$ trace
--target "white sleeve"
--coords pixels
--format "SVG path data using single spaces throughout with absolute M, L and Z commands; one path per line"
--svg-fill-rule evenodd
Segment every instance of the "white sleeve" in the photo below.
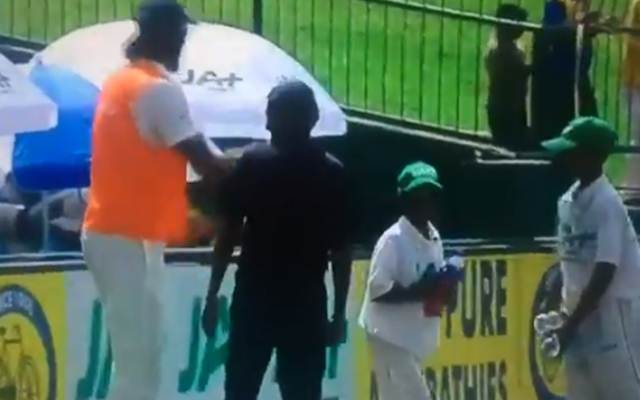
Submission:
M 622 262 L 626 223 L 626 213 L 618 204 L 609 203 L 605 204 L 600 204 L 597 212 L 598 218 L 597 238 L 596 263 L 608 263 L 620 267 Z
M 395 243 L 392 239 L 387 239 L 377 248 L 373 255 L 369 273 L 368 285 L 371 298 L 374 299 L 381 296 L 391 290 L 395 282 L 395 272 L 397 269 L 398 257 Z
M 172 81 L 160 81 L 145 91 L 140 97 L 134 106 L 133 110 L 139 131 L 144 138 L 154 144 L 166 147 L 171 147 L 182 141 L 195 135 L 196 131 L 191 117 L 186 98 L 180 86 Z

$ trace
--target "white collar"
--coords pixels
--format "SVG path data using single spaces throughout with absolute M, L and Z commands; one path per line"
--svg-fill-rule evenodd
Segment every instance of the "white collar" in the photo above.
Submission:
M 430 239 L 425 238 L 425 237 L 406 217 L 402 216 L 398 222 L 401 232 L 411 237 L 415 241 L 429 243 L 441 241 L 438 232 L 433 225 L 429 221 L 428 227 L 429 231 Z
M 586 187 L 580 190 L 580 181 L 575 182 L 563 197 L 563 200 L 571 202 L 583 203 L 589 203 L 593 196 L 605 185 L 610 183 L 606 175 L 602 174 L 601 176 L 592 182 Z
M 605 185 L 609 183 L 608 179 L 603 173 L 599 178 L 592 182 L 586 187 L 581 190 L 574 191 L 573 196 L 574 201 L 580 205 L 590 204 L 595 196 Z

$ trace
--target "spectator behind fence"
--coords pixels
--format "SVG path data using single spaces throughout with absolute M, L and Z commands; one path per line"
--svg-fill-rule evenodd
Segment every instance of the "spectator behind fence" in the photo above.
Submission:
M 634 145 L 640 145 L 640 37 L 632 35 L 626 35 L 625 40 L 625 53 L 622 70 L 622 104 L 626 106 L 629 112 L 629 128 L 631 135 L 631 140 Z M 632 0 L 626 19 L 626 26 L 636 29 L 640 29 L 640 0 Z
M 594 116 L 598 114 L 596 98 L 589 74 L 592 61 L 594 32 L 587 28 L 581 48 L 580 66 L 577 85 L 579 108 L 575 105 L 577 38 L 577 30 L 574 18 L 582 21 L 588 4 L 555 0 L 546 1 L 543 22 L 543 29 L 535 34 L 533 52 L 533 73 L 531 98 L 532 110 L 532 130 L 540 141 L 553 137 L 559 132 L 578 114 L 585 116 Z M 566 10 L 568 3 L 570 10 Z
M 573 23 L 578 23 L 590 12 L 591 0 L 561 0 L 561 1 L 565 7 L 568 22 Z
M 495 143 L 513 150 L 525 148 L 528 141 L 527 110 L 526 99 L 530 69 L 526 62 L 526 55 L 517 40 L 524 34 L 524 28 L 500 25 L 496 28 L 495 37 L 491 39 L 488 52 L 485 59 L 485 64 L 489 79 L 489 92 L 487 108 L 489 126 Z M 527 20 L 528 14 L 523 8 L 513 4 L 501 4 L 498 9 L 496 14 L 498 18 L 522 22 Z

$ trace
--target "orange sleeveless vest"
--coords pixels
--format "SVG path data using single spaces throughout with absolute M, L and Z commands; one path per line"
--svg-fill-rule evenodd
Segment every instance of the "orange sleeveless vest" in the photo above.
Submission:
M 146 240 L 167 243 L 179 243 L 187 238 L 187 219 L 188 205 L 186 190 L 186 172 L 187 160 L 175 150 L 154 146 L 146 142 L 138 131 L 134 117 L 132 107 L 143 91 L 159 79 L 165 79 L 159 67 L 148 61 L 137 61 L 122 69 L 107 80 L 102 89 L 95 116 L 93 130 L 91 177 L 91 186 L 84 224 L 85 229 L 92 232 L 117 235 L 137 240 Z

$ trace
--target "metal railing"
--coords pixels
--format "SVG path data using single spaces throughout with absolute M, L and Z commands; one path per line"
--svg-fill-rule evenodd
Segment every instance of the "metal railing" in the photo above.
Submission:
M 341 103 L 351 108 L 386 114 L 407 120 L 447 127 L 457 131 L 481 134 L 487 130 L 485 103 L 488 84 L 483 61 L 485 51 L 495 25 L 504 23 L 493 18 L 499 0 L 181 0 L 194 16 L 205 21 L 220 22 L 259 32 L 300 60 Z M 139 0 L 1 0 L 0 5 L 0 34 L 48 42 L 78 27 L 116 19 L 130 18 Z M 591 72 L 601 115 L 611 122 L 622 132 L 628 132 L 629 111 L 620 94 L 622 84 L 619 72 L 623 56 L 623 43 L 620 35 L 601 35 L 594 43 L 594 60 Z M 530 54 L 532 32 L 539 30 L 544 4 L 542 0 L 512 0 L 529 10 L 531 23 L 522 25 L 529 33 L 524 39 L 525 46 Z M 592 9 L 623 18 L 630 0 L 592 0 Z

